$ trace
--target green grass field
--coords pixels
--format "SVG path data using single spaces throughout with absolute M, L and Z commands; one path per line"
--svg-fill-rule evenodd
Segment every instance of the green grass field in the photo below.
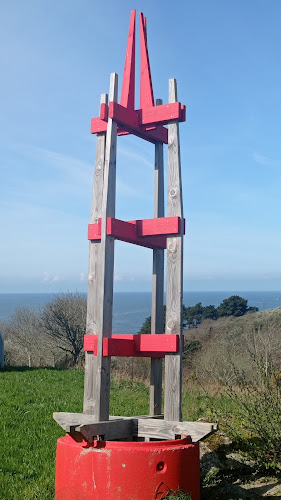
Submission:
M 56 443 L 57 439 L 64 435 L 64 431 L 56 424 L 52 417 L 53 411 L 61 411 L 82 412 L 84 372 L 79 370 L 67 370 L 15 368 L 0 372 L 0 500 L 26 500 L 39 498 L 43 500 L 51 500 L 54 496 L 55 463 Z M 149 402 L 149 388 L 143 383 L 126 381 L 118 382 L 113 380 L 111 396 L 111 415 L 129 415 L 148 414 Z M 183 409 L 184 419 L 195 419 L 203 415 L 207 403 L 206 398 L 197 391 L 191 394 L 184 393 Z

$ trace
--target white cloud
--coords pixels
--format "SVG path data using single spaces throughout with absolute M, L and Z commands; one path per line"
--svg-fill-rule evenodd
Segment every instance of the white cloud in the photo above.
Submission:
M 47 272 L 44 272 L 43 275 L 43 280 L 41 281 L 50 283 L 57 282 L 61 281 L 61 277 L 58 275 L 54 275 Z
M 252 157 L 258 164 L 266 166 L 275 167 L 280 167 L 281 165 L 281 161 L 274 160 L 270 158 L 269 157 L 256 152 L 255 151 L 252 155 Z

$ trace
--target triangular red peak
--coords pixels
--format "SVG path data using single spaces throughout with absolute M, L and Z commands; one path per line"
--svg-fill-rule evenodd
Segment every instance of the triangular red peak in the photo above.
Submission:
M 122 135 L 133 134 L 152 143 L 162 142 L 167 144 L 168 140 L 168 130 L 162 126 L 173 121 L 185 121 L 185 106 L 178 102 L 155 106 L 147 42 L 147 26 L 146 19 L 141 11 L 139 15 L 140 19 L 140 109 L 135 110 L 135 56 L 136 34 L 136 12 L 134 9 L 131 13 L 124 69 L 120 105 L 116 102 L 110 102 L 108 107 L 106 103 L 101 104 L 100 112 L 100 116 L 91 120 L 91 132 L 97 134 L 106 132 L 108 118 L 115 120 L 118 125 L 118 135 Z
M 153 89 L 151 75 L 150 67 L 148 50 L 147 45 L 147 35 L 146 18 L 144 18 L 143 13 L 140 13 L 140 39 L 141 61 L 140 88 L 140 107 L 141 109 L 154 106 L 154 102 Z
M 122 90 L 121 95 L 120 104 L 125 107 L 134 110 L 135 106 L 135 18 L 136 12 L 134 9 L 131 13 L 129 31 L 127 45 L 123 78 Z

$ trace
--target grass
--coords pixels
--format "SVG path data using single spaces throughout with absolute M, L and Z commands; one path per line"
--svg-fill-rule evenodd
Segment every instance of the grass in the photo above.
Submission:
M 84 374 L 83 370 L 71 370 L 12 368 L 0 372 L 0 500 L 29 500 L 39 498 L 43 500 L 51 500 L 54 496 L 55 463 L 56 445 L 57 439 L 65 434 L 52 418 L 52 412 L 61 411 L 82 412 Z M 200 418 L 211 418 L 214 408 L 222 415 L 235 414 L 234 402 L 229 395 L 216 393 L 214 388 L 207 393 L 194 384 L 186 384 L 183 391 L 183 420 L 196 420 Z M 141 382 L 113 378 L 111 388 L 111 405 L 110 414 L 115 415 L 135 415 L 148 414 L 149 408 L 149 387 Z M 205 483 L 206 493 L 216 487 L 216 478 L 209 477 L 209 484 Z M 181 493 L 176 493 L 170 498 L 176 500 L 185 500 L 189 497 Z M 214 449 L 218 450 L 222 447 L 218 441 L 219 436 L 213 435 L 213 441 Z M 241 424 L 237 414 L 237 427 Z
M 53 499 L 54 493 L 55 457 L 57 439 L 66 433 L 52 420 L 52 412 L 57 411 L 69 411 L 78 412 L 82 411 L 84 371 L 68 370 L 62 371 L 51 369 L 38 369 L 18 368 L 0 372 L 0 481 L 0 500 L 26 500 L 39 498 L 43 500 Z M 112 382 L 111 408 L 111 414 L 125 415 L 148 414 L 149 389 L 143 383 L 119 382 Z

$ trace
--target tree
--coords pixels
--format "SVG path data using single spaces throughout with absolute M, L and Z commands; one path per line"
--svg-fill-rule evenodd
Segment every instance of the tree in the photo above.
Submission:
M 16 349 L 19 350 L 18 347 L 27 355 L 27 363 L 30 368 L 32 365 L 32 358 L 35 357 L 39 359 L 41 338 L 40 333 L 40 324 L 38 316 L 34 311 L 26 307 L 20 307 L 15 311 L 7 325 L 6 332 L 8 338 Z
M 43 326 L 46 333 L 51 339 L 55 341 L 59 349 L 67 353 L 71 354 L 73 361 L 73 367 L 77 364 L 79 356 L 83 348 L 83 342 L 86 325 L 86 319 L 87 303 L 86 298 L 84 295 L 77 293 L 67 293 L 56 296 L 51 302 L 45 304 L 41 317 Z
M 195 327 L 199 325 L 201 323 L 203 315 L 203 308 L 201 302 L 200 302 L 195 305 L 196 306 L 190 307 L 183 307 L 183 320 L 184 326 L 191 327 Z
M 226 316 L 236 316 L 234 317 L 242 316 L 248 312 L 248 301 L 237 295 L 234 295 L 226 299 L 224 299 L 218 308 L 218 315 L 219 317 Z
M 203 307 L 203 319 L 211 319 L 216 320 L 218 317 L 218 311 L 216 307 L 212 305 L 208 305 L 210 306 Z

